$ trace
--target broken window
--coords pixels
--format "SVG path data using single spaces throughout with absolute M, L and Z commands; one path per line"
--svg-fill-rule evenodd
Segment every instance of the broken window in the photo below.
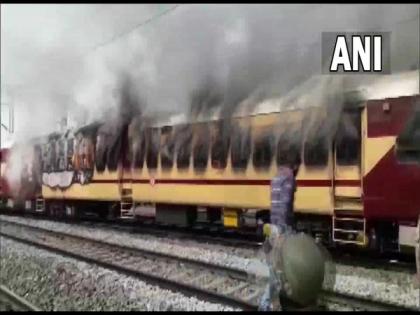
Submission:
M 173 131 L 173 127 L 171 126 L 164 126 L 161 130 L 161 146 L 160 153 L 161 165 L 162 169 L 171 169 L 173 166 L 174 159 L 175 143 L 172 131 Z
M 65 139 L 61 139 L 57 141 L 58 145 L 58 161 L 57 170 L 60 171 L 64 171 L 66 168 L 66 164 L 65 145 Z
M 253 158 L 253 164 L 256 169 L 266 169 L 270 167 L 272 162 L 273 154 L 273 149 L 274 139 L 273 135 L 269 134 L 266 134 L 259 136 L 255 139 L 254 143 Z
M 401 163 L 420 163 L 420 105 L 418 105 L 414 112 L 402 131 L 398 136 L 396 140 L 396 154 L 397 160 Z
M 42 174 L 41 176 L 42 168 L 42 152 L 41 145 L 37 144 L 35 145 L 34 146 L 34 154 L 33 159 L 32 172 L 34 176 L 35 184 L 37 187 L 37 189 L 39 189 L 42 182 Z
M 242 129 L 238 126 L 234 130 L 232 136 L 231 151 L 231 155 L 232 169 L 237 171 L 241 170 L 245 170 L 248 164 L 251 152 L 251 133 L 250 128 Z
M 98 133 L 96 144 L 95 162 L 96 168 L 98 172 L 102 172 L 105 170 L 106 166 L 107 149 L 105 144 L 106 140 L 106 136 L 104 132 L 100 131 Z
M 56 152 L 56 144 L 54 140 L 50 140 L 48 144 L 48 167 L 47 165 L 48 172 L 54 172 L 55 168 Z
M 142 168 L 144 164 L 146 148 L 146 131 L 142 131 L 140 135 L 140 136 L 134 138 L 132 143 L 133 149 L 134 160 L 133 163 L 135 168 Z
M 328 162 L 328 145 L 327 136 L 322 133 L 322 127 L 321 125 L 308 131 L 308 136 L 304 144 L 304 161 L 305 165 L 315 167 L 326 166 Z
M 195 127 L 195 142 L 193 150 L 193 163 L 194 169 L 199 170 L 203 170 L 207 168 L 208 159 L 209 153 L 209 130 L 208 125 L 204 124 Z
M 180 169 L 184 169 L 189 167 L 190 163 L 191 150 L 192 134 L 192 130 L 191 125 L 185 125 L 180 127 L 176 133 L 177 143 L 177 167 Z
M 94 145 L 93 140 L 89 137 L 91 136 L 85 136 L 82 138 L 81 147 L 81 169 L 84 170 L 92 170 L 94 165 Z
M 73 168 L 73 163 L 74 145 L 74 139 L 72 138 L 67 140 L 67 170 L 72 170 Z
M 158 165 L 159 146 L 160 142 L 160 130 L 156 128 L 152 128 L 148 130 L 148 135 L 146 161 L 147 167 L 150 169 L 156 169 Z
M 214 131 L 212 140 L 211 151 L 211 163 L 213 168 L 218 168 L 222 169 L 226 168 L 229 149 L 230 143 L 230 138 L 229 127 L 228 122 L 223 120 L 217 122 L 214 126 Z
M 42 171 L 44 172 L 48 172 L 48 149 L 49 145 L 50 144 L 46 143 L 42 145 Z
M 338 130 L 336 136 L 336 160 L 338 165 L 352 165 L 359 164 L 360 159 L 361 137 L 360 133 L 361 129 L 360 112 L 345 112 L 342 116 L 339 123 Z
M 118 167 L 118 165 L 121 159 L 122 147 L 122 133 L 120 129 L 117 129 L 115 134 L 112 135 L 110 139 L 110 143 L 108 143 L 107 148 L 108 146 L 107 164 L 109 172 L 110 171 L 116 171 Z
M 301 157 L 301 132 L 299 131 L 290 132 L 291 128 L 286 127 L 285 131 L 280 137 L 278 141 L 277 146 L 276 162 L 278 166 L 284 165 L 288 163 L 289 157 Z
M 117 171 L 119 160 L 120 162 L 122 144 L 121 137 L 117 136 L 113 136 L 115 137 L 113 142 L 114 143 L 110 145 L 109 151 L 108 149 L 107 162 L 108 170 L 111 171 Z

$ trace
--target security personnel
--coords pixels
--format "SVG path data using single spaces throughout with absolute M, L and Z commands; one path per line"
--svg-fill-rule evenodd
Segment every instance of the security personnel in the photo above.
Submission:
M 293 229 L 294 225 L 293 204 L 294 206 L 294 196 L 296 189 L 296 177 L 300 163 L 300 159 L 299 154 L 289 153 L 283 165 L 279 166 L 278 173 L 271 183 L 271 203 L 270 222 L 277 227 L 280 233 L 285 233 Z
M 259 311 L 279 311 L 283 309 L 282 303 L 286 301 L 298 308 L 305 308 L 315 304 L 319 293 L 323 286 L 326 269 L 326 262 L 325 257 L 313 238 L 303 233 L 283 235 L 278 232 L 276 226 L 273 225 L 265 227 L 265 231 L 268 235 L 267 240 L 270 244 L 269 251 L 266 250 L 266 257 L 269 270 L 269 282 L 260 301 L 259 306 Z
M 269 282 L 265 289 L 264 293 L 260 301 L 258 310 L 262 311 L 281 310 L 280 297 L 280 292 L 282 288 L 281 278 L 279 274 L 281 271 L 280 269 L 276 274 L 275 269 L 275 259 L 278 255 L 278 252 L 282 244 L 281 242 L 284 240 L 278 230 L 276 225 L 265 224 L 263 230 L 265 241 L 263 245 L 263 249 L 265 256 L 266 262 L 269 269 Z

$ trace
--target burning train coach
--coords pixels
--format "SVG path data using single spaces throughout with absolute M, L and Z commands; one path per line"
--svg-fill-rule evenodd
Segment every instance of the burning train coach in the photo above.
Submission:
M 415 228 L 420 211 L 420 96 L 418 90 L 411 93 L 368 99 L 345 104 L 340 112 L 334 133 L 327 135 L 323 132 L 329 115 L 328 107 L 317 106 L 278 112 L 260 112 L 252 115 L 234 116 L 229 119 L 206 120 L 193 122 L 160 122 L 138 117 L 96 123 L 62 134 L 56 133 L 26 146 L 26 152 L 21 151 L 19 159 L 25 164 L 17 188 L 18 192 L 13 194 L 12 184 L 5 180 L 4 175 L 13 168 L 14 159 L 10 159 L 15 147 L 7 154 L 2 150 L 2 165 L 1 198 L 11 208 L 43 213 L 57 217 L 74 217 L 84 215 L 94 215 L 104 218 L 124 218 L 151 219 L 158 223 L 181 226 L 189 226 L 204 222 L 227 229 L 242 229 L 258 231 L 262 224 L 269 220 L 270 198 L 270 182 L 286 156 L 292 152 L 300 155 L 302 161 L 297 178 L 295 212 L 298 228 L 334 245 L 350 244 L 377 250 L 400 250 L 414 246 Z M 317 115 L 317 123 L 306 123 L 309 116 Z

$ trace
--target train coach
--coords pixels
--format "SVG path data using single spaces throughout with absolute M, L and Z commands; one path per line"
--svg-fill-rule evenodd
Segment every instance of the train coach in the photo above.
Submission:
M 159 122 L 137 117 L 127 120 L 117 119 L 102 123 L 94 123 L 72 132 L 52 134 L 39 145 L 34 145 L 33 165 L 38 165 L 42 174 L 42 189 L 35 187 L 28 201 L 34 204 L 26 208 L 54 216 L 77 216 L 82 213 L 106 217 L 149 219 L 162 224 L 188 226 L 200 223 L 212 224 L 227 229 L 244 229 L 258 231 L 262 224 L 269 220 L 270 198 L 270 182 L 288 153 L 300 154 L 302 162 L 297 178 L 295 209 L 298 228 L 334 245 L 349 245 L 381 250 L 397 251 L 414 246 L 415 227 L 420 210 L 420 99 L 418 92 L 402 96 L 371 99 L 345 104 L 332 127 L 327 124 L 331 112 L 323 106 L 234 117 L 221 120 Z
M 7 148 L 3 148 L 1 149 L 0 150 L 0 201 L 3 207 L 5 206 L 10 196 L 8 182 L 5 176 L 4 177 L 7 162 L 9 153 L 9 149 Z

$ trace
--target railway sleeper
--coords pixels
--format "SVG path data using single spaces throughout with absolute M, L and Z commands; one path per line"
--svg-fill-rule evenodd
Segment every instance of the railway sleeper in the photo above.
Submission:
M 222 293 L 225 295 L 232 295 L 232 294 L 241 290 L 250 285 L 249 283 L 245 282 L 244 282 L 240 284 L 227 290 Z

